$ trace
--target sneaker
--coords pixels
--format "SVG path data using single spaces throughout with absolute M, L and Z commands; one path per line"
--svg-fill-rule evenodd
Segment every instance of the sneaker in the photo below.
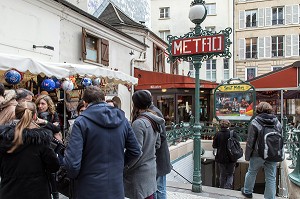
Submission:
M 248 194 L 247 195 L 244 191 L 244 188 L 241 188 L 242 195 L 246 197 L 247 198 L 252 198 L 253 197 L 252 193 Z

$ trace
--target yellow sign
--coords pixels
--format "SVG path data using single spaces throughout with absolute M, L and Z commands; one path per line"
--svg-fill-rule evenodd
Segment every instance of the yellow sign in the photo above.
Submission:
M 238 84 L 234 85 L 223 85 L 219 87 L 218 86 L 218 90 L 222 91 L 223 92 L 240 92 L 249 90 L 251 87 L 250 85 L 244 84 Z

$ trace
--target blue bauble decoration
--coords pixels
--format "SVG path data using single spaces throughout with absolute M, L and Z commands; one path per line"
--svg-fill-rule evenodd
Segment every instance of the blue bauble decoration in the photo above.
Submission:
M 56 77 L 52 77 L 52 78 L 55 83 L 55 88 L 60 88 L 61 87 L 61 83 L 60 82 Z
M 55 82 L 51 79 L 45 79 L 41 84 L 41 88 L 46 91 L 51 91 L 55 89 L 56 87 L 56 86 Z
M 13 85 L 20 83 L 20 82 L 22 78 L 21 74 L 18 71 L 14 70 L 10 70 L 8 71 L 4 74 L 5 80 L 6 82 L 10 84 L 15 84 Z
M 82 82 L 81 82 L 84 87 L 87 87 L 92 85 L 92 80 L 90 78 L 86 78 L 86 77 L 82 79 Z

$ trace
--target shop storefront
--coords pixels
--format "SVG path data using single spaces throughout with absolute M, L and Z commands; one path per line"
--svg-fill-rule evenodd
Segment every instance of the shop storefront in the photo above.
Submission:
M 257 100 L 256 104 L 261 101 L 265 101 L 269 102 L 272 106 L 275 114 L 280 118 L 287 116 L 290 122 L 295 114 L 296 107 L 300 106 L 300 95 L 299 86 L 300 80 L 299 82 L 300 72 L 299 68 L 300 66 L 300 61 L 296 61 L 292 65 L 284 67 L 278 70 L 270 72 L 247 81 L 256 88 L 256 100 Z
M 138 85 L 135 86 L 135 90 L 143 90 L 145 89 L 151 91 L 153 98 L 154 103 L 162 112 L 167 125 L 172 123 L 189 122 L 190 118 L 196 114 L 194 113 L 195 107 L 195 79 L 190 77 L 178 75 L 154 72 L 150 71 L 146 71 L 135 68 L 134 72 L 134 76 L 139 79 L 138 81 Z M 213 91 L 219 84 L 210 81 L 200 80 L 200 122 L 208 122 L 212 120 L 213 116 Z

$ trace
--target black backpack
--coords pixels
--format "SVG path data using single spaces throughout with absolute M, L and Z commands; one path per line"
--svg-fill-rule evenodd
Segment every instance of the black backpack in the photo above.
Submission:
M 227 141 L 227 144 L 228 156 L 232 163 L 233 162 L 237 162 L 237 160 L 243 156 L 243 150 L 240 145 L 240 143 L 237 139 L 233 137 L 233 131 L 230 131 L 230 136 Z
M 284 160 L 284 148 L 283 150 L 284 144 L 283 137 L 281 132 L 273 125 L 262 124 L 261 122 L 257 120 L 260 125 L 262 126 L 262 130 L 258 132 L 257 140 L 258 148 L 258 152 L 259 156 L 265 160 L 272 162 L 280 162 Z

